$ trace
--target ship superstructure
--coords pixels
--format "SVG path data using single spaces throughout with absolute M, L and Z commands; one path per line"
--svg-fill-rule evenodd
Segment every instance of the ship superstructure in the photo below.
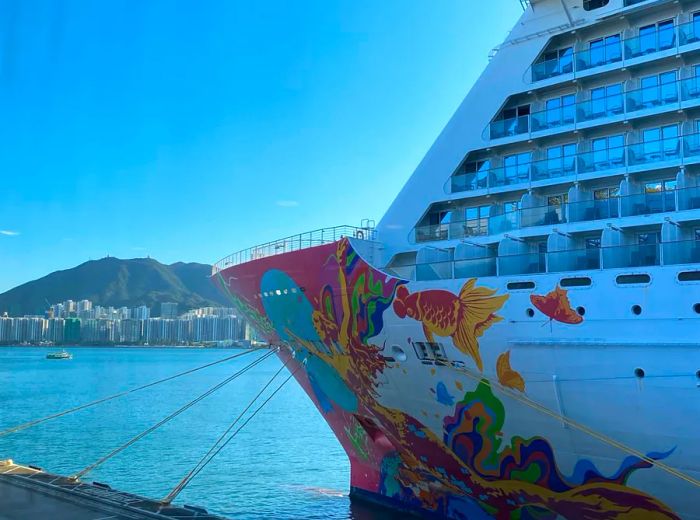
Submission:
M 700 1 L 632 0 L 530 0 L 523 15 L 377 227 L 366 221 L 358 228 L 334 228 L 280 240 L 227 257 L 214 267 L 214 279 L 268 341 L 285 346 L 284 361 L 305 367 L 297 376 L 344 446 L 352 464 L 352 494 L 402 509 L 452 518 L 700 518 L 700 446 L 693 425 L 700 412 L 700 44 Z

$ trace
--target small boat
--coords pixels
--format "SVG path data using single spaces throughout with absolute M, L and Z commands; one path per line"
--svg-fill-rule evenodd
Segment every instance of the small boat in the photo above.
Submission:
M 72 359 L 72 354 L 68 352 L 65 350 L 60 350 L 62 351 L 51 352 L 46 355 L 47 360 L 48 359 Z

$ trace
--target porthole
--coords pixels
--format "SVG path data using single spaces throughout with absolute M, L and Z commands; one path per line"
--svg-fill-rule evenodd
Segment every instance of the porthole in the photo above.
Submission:
M 696 303 L 693 305 L 693 309 L 695 313 L 700 314 L 700 303 Z
M 586 312 L 586 311 L 585 307 L 581 306 L 579 306 L 576 308 L 576 312 L 581 316 L 584 316 Z
M 588 277 L 572 277 L 570 278 L 564 278 L 560 280 L 560 287 L 584 287 L 592 285 L 592 280 Z
M 700 281 L 700 271 L 686 271 L 678 273 L 677 279 L 681 282 L 691 282 L 696 281 L 694 282 Z
M 527 316 L 531 318 L 534 317 L 535 313 L 533 309 L 531 308 L 527 308 L 526 312 Z
M 535 288 L 535 283 L 531 281 L 525 281 L 521 282 L 510 282 L 506 285 L 508 290 L 529 290 Z
M 647 274 L 629 274 L 625 275 L 621 275 L 617 276 L 616 281 L 619 285 L 638 284 L 649 284 L 651 280 L 650 276 Z
M 407 357 L 404 350 L 402 348 L 397 345 L 393 345 L 391 349 L 392 353 L 392 357 L 399 361 L 406 361 Z
M 639 378 L 641 378 L 645 377 L 645 371 L 641 368 L 636 368 L 634 371 L 635 376 Z
M 636 304 L 632 306 L 631 310 L 633 314 L 637 315 L 641 315 L 642 311 L 642 307 L 640 305 L 636 305 Z
M 700 370 L 697 370 L 696 372 L 696 376 L 699 380 L 700 378 Z

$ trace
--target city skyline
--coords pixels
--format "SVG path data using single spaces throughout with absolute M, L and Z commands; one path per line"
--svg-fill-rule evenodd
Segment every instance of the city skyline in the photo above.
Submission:
M 49 305 L 43 316 L 32 315 L 10 316 L 6 313 L 0 316 L 0 345 L 23 344 L 91 344 L 95 345 L 118 344 L 175 345 L 237 342 L 254 338 L 244 319 L 238 316 L 233 308 L 223 307 L 206 307 L 189 310 L 179 315 L 177 311 L 177 304 L 173 302 L 161 302 L 160 317 L 151 317 L 151 307 L 143 305 L 132 308 L 94 305 L 91 300 L 69 300 Z
M 31 1 L 5 3 L 8 27 L 0 26 L 13 60 L 0 57 L 0 139 L 4 144 L 0 168 L 5 173 L 0 201 L 0 293 L 53 271 L 108 255 L 126 258 L 150 256 L 168 264 L 179 260 L 211 263 L 233 251 L 304 230 L 339 224 L 358 224 L 363 217 L 378 220 L 463 98 L 464 93 L 486 63 L 490 49 L 499 43 L 521 11 L 516 1 L 500 0 L 466 6 L 455 0 L 440 3 L 360 2 L 341 4 L 275 2 L 244 6 L 239 2 L 212 2 L 206 10 L 185 3 L 176 9 L 167 2 L 108 4 L 50 4 Z

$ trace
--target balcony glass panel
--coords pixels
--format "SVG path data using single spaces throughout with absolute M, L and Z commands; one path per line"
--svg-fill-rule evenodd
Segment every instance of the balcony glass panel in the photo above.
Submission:
M 660 261 L 660 250 L 659 243 L 643 243 L 620 246 L 606 247 L 602 247 L 603 268 L 614 268 L 639 267 L 659 265 Z
M 568 208 L 567 219 L 568 222 L 573 222 L 592 221 L 602 219 L 615 218 L 619 216 L 619 197 L 611 197 L 613 198 L 597 199 L 567 203 Z
M 593 140 L 592 145 L 593 151 L 578 154 L 578 169 L 579 173 L 587 173 L 623 167 L 625 164 L 625 147 L 623 146 L 624 138 L 622 135 Z
M 636 90 L 628 91 L 626 95 L 627 103 L 627 113 L 640 110 L 662 106 L 672 103 L 677 103 L 679 99 L 678 94 L 678 85 L 674 78 L 672 82 L 648 85 Z
M 547 109 L 539 112 L 531 114 L 532 122 L 532 131 L 539 131 L 547 129 L 554 128 L 574 123 L 576 118 L 576 113 L 575 96 L 572 95 L 547 101 Z
M 606 87 L 596 88 L 591 91 L 591 99 L 577 104 L 576 116 L 578 122 L 588 121 L 620 114 L 624 112 L 622 89 L 622 85 L 619 84 Z
M 567 146 L 549 149 L 547 153 L 548 157 L 547 159 L 536 161 L 531 164 L 532 180 L 534 181 L 560 177 L 575 174 L 576 170 L 576 162 L 575 145 L 565 145 Z
M 600 269 L 600 248 L 589 248 L 585 249 L 580 249 L 561 251 L 547 252 L 547 262 L 548 272 L 559 272 L 585 270 Z
M 502 256 L 498 257 L 498 269 L 500 275 L 533 274 L 546 272 L 546 253 L 535 252 L 524 254 Z
M 700 41 L 700 17 L 695 13 L 691 22 L 679 25 L 679 41 L 680 45 L 686 45 Z
M 532 80 L 536 81 L 564 74 L 573 72 L 574 68 L 574 54 L 572 48 L 567 48 L 545 54 L 542 59 L 532 65 Z
M 594 40 L 589 43 L 589 49 L 576 53 L 576 65 L 577 71 L 583 71 L 595 67 L 611 63 L 622 61 L 622 51 L 620 35 L 612 35 L 602 39 Z
M 670 265 L 700 263 L 700 239 L 666 242 L 656 242 L 654 237 L 651 242 L 601 247 L 596 244 L 589 247 L 562 251 L 538 252 L 500 256 L 486 256 L 475 258 L 397 266 L 387 269 L 407 279 L 431 280 L 480 276 L 496 276 L 496 265 L 500 276 L 535 273 L 577 271 L 597 269 L 640 267 L 659 265 Z
M 700 79 L 697 75 L 690 78 L 687 78 L 680 81 L 681 87 L 681 99 L 684 101 L 692 100 L 700 98 Z
M 517 117 L 493 121 L 490 125 L 490 138 L 494 139 L 513 136 L 530 132 L 529 131 L 529 125 L 530 115 L 523 115 Z
M 621 135 L 595 139 L 591 142 L 592 150 L 575 154 L 565 153 L 561 155 L 552 154 L 546 159 L 529 162 L 529 153 L 506 157 L 504 167 L 485 169 L 475 173 L 456 173 L 448 182 L 446 187 L 451 189 L 450 193 L 485 188 L 528 183 L 531 179 L 535 181 L 570 175 L 596 172 L 625 167 L 639 167 L 665 161 L 676 161 L 700 157 L 700 134 L 677 136 L 677 126 L 644 130 L 645 142 L 622 146 L 625 138 Z M 659 132 L 663 139 L 650 138 L 651 130 Z
M 638 36 L 626 39 L 624 44 L 625 52 L 625 57 L 628 59 L 669 49 L 675 46 L 676 40 L 676 35 L 675 27 L 672 20 L 640 28 Z
M 647 141 L 627 146 L 628 166 L 635 166 L 665 161 L 677 159 L 681 157 L 681 137 L 669 137 L 664 139 Z
M 416 242 L 428 242 L 444 240 L 448 240 L 448 233 L 450 224 L 438 224 L 436 225 L 431 225 L 417 226 L 415 229 L 415 238 Z
M 454 272 L 455 278 L 464 278 L 488 276 L 496 276 L 496 259 L 495 255 L 490 257 L 474 258 L 454 260 Z
M 644 215 L 671 211 L 675 211 L 676 206 L 675 201 L 675 191 L 660 191 L 655 193 L 644 193 L 631 195 L 627 197 L 623 197 L 621 201 L 623 205 L 623 215 Z
M 661 245 L 663 253 L 663 263 L 666 265 L 670 265 L 692 263 L 700 263 L 700 240 L 688 240 L 684 241 L 662 243 Z
M 496 234 L 511 231 L 520 228 L 520 211 L 513 211 L 490 217 L 488 227 L 489 234 Z

